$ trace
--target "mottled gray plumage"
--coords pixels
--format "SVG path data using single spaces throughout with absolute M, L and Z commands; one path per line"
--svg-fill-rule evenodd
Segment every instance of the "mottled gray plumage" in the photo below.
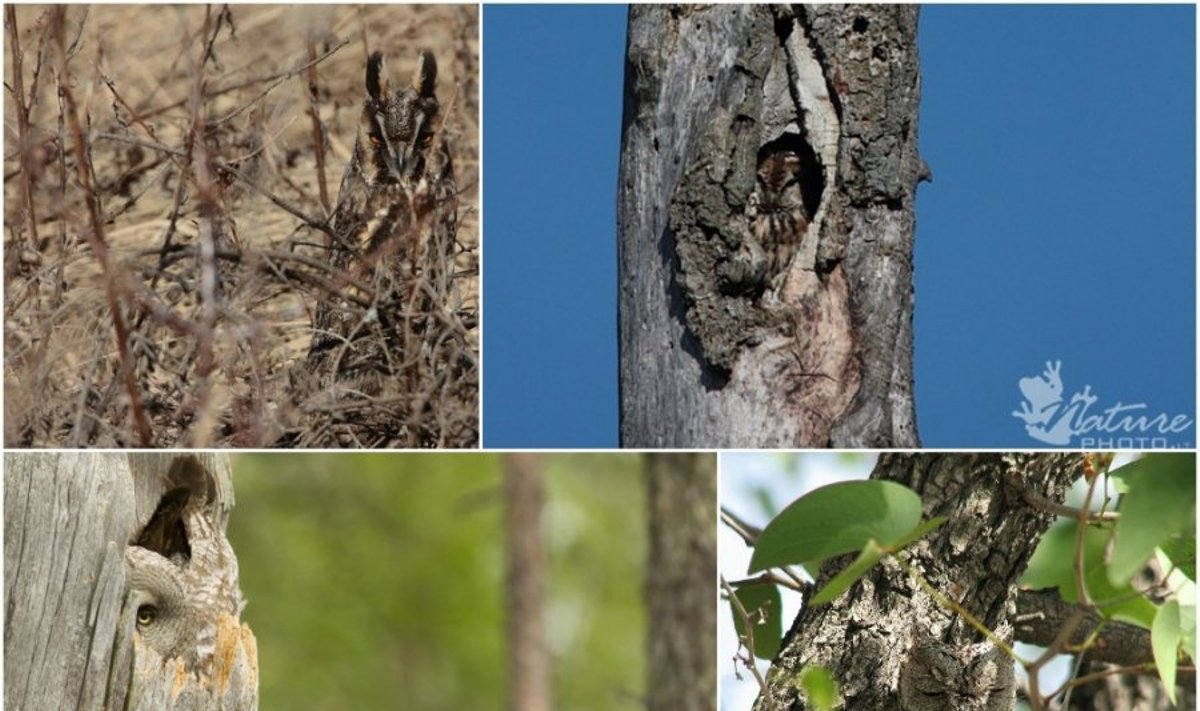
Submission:
M 135 611 L 136 635 L 144 645 L 166 659 L 181 659 L 189 672 L 211 675 L 217 639 L 218 620 L 222 612 L 237 618 L 244 605 L 238 582 L 238 567 L 232 548 L 218 524 L 212 506 L 210 476 L 193 456 L 176 458 L 168 475 L 169 489 L 144 529 L 126 549 L 125 556 L 128 595 L 127 608 Z
M 1015 683 L 1013 662 L 1003 651 L 989 641 L 966 645 L 953 645 L 934 640 L 924 639 L 915 643 L 901 669 L 899 683 L 901 711 L 1012 711 Z

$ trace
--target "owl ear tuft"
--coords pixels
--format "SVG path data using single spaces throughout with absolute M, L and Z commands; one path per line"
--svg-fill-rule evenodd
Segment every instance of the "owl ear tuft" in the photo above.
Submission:
M 384 55 L 379 51 L 375 51 L 369 57 L 366 69 L 366 89 L 369 97 L 378 102 L 386 99 L 388 90 L 388 82 L 385 69 Z
M 417 66 L 414 72 L 412 83 L 413 88 L 421 97 L 433 97 L 437 78 L 437 65 L 433 54 L 427 50 L 420 50 Z

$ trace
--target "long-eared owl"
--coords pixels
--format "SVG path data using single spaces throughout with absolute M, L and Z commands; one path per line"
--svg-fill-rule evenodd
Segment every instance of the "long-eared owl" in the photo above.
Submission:
M 401 312 L 426 314 L 436 307 L 429 295 L 448 293 L 447 283 L 453 274 L 457 217 L 456 192 L 451 154 L 442 129 L 442 110 L 435 92 L 438 70 L 433 54 L 421 50 L 410 85 L 391 89 L 382 52 L 374 52 L 368 59 L 365 76 L 366 97 L 360 115 L 353 155 L 343 175 L 337 207 L 332 218 L 331 263 L 345 283 L 339 287 L 360 291 L 355 284 L 370 286 L 366 295 L 375 305 L 369 317 L 326 299 L 317 308 L 310 362 L 326 360 L 327 351 L 347 344 L 352 352 L 339 360 L 338 373 L 348 373 L 357 369 L 377 369 L 390 359 L 378 353 L 378 343 L 395 341 L 392 322 Z M 365 338 L 376 345 L 357 348 L 356 341 Z

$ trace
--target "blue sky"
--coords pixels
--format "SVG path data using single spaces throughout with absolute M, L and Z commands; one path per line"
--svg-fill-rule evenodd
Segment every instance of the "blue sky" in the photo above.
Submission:
M 921 186 L 917 202 L 915 356 L 917 420 L 923 445 L 933 447 L 1015 447 L 1036 445 L 1012 413 L 1023 401 L 1018 379 L 1040 376 L 1048 360 L 1060 361 L 1064 399 L 1090 385 L 1094 414 L 1112 405 L 1145 403 L 1147 414 L 1195 415 L 1195 48 L 1193 7 L 931 6 L 922 9 L 919 41 L 923 76 L 920 146 L 936 180 Z M 615 189 L 623 95 L 624 6 L 486 6 L 484 10 L 484 439 L 488 447 L 611 447 L 617 444 L 617 406 Z M 1194 425 L 1175 442 L 1192 444 Z

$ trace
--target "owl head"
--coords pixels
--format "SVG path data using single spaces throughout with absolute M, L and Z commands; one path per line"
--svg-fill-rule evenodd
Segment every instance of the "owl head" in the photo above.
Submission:
M 1013 662 L 1003 651 L 990 642 L 961 645 L 954 645 L 937 641 L 927 640 L 915 644 L 900 672 L 899 691 L 902 711 L 940 711 L 946 709 L 961 711 L 1000 711 L 1012 708 L 1014 681 Z
M 358 156 L 370 182 L 392 184 L 413 179 L 424 171 L 424 155 L 432 142 L 439 112 L 439 104 L 434 94 L 437 76 L 436 61 L 430 52 L 421 49 L 410 85 L 391 90 L 383 54 L 377 51 L 371 54 L 366 67 L 366 84 L 367 94 L 361 117 L 356 150 L 364 153 Z
M 137 634 L 142 643 L 159 654 L 163 659 L 180 658 L 190 661 L 196 657 L 197 636 L 203 616 L 200 603 L 187 591 L 181 566 L 153 551 L 136 546 L 126 548 L 125 558 L 129 596 L 126 608 L 133 611 Z
M 775 191 L 781 191 L 790 184 L 798 181 L 801 164 L 801 157 L 795 150 L 783 150 L 778 152 L 768 154 L 760 160 L 758 168 L 758 179 L 762 184 Z

